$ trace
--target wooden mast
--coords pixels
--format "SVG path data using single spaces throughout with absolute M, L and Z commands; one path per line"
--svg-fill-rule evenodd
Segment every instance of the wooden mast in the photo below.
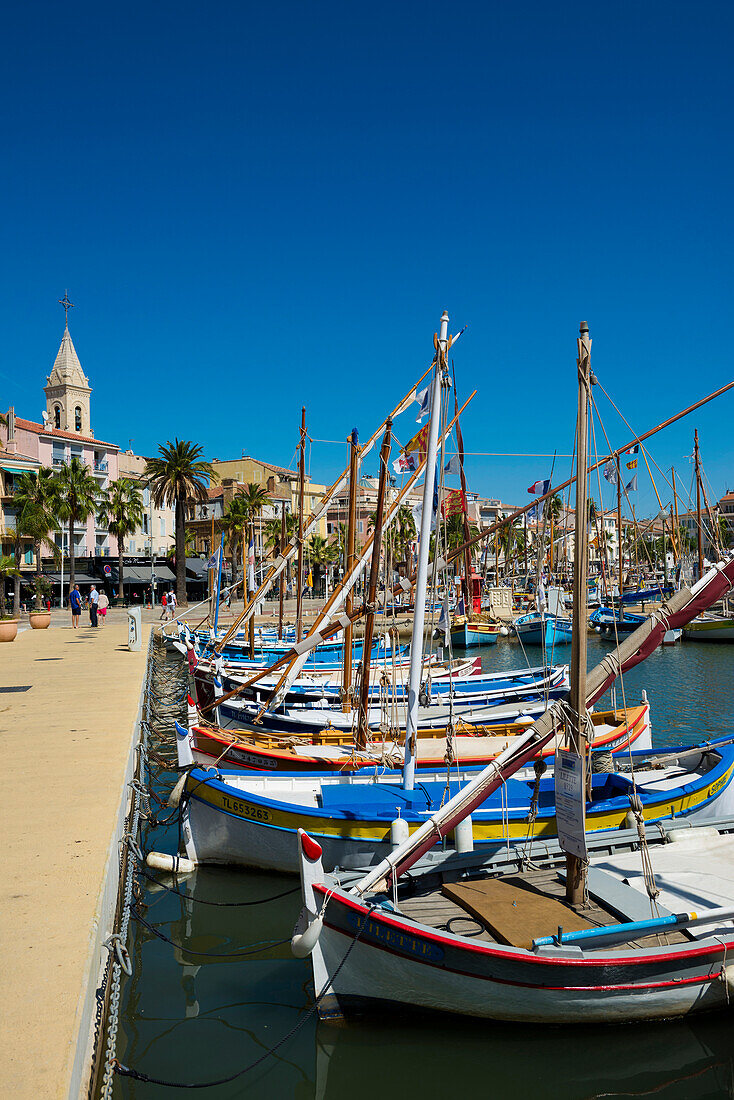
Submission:
M 356 510 L 358 483 L 359 449 L 357 428 L 354 428 L 349 438 L 350 446 L 349 489 L 348 508 L 345 553 L 345 575 L 349 574 L 355 563 L 356 533 Z M 342 710 L 350 713 L 352 706 L 353 627 L 351 621 L 344 631 L 343 673 L 342 682 Z M 345 601 L 345 611 L 350 617 L 353 609 L 353 593 L 351 589 Z
M 391 432 L 392 420 L 388 418 L 381 448 L 378 495 L 367 596 L 366 600 L 367 612 L 365 619 L 361 669 L 359 709 L 356 738 L 356 748 L 361 751 L 366 747 L 368 739 L 368 723 L 367 716 L 369 705 L 371 655 L 380 564 L 383 521 L 391 440 Z
M 694 431 L 694 452 L 696 483 L 697 528 L 698 571 L 698 581 L 703 575 L 703 558 L 701 504 L 700 485 L 701 487 L 699 444 L 697 428 Z
M 467 486 L 464 465 L 464 453 L 463 438 L 458 417 L 459 413 L 455 374 L 452 359 L 452 369 L 456 426 L 456 435 L 459 455 L 460 473 L 460 483 L 462 495 L 462 514 L 465 545 L 464 553 L 465 591 L 465 612 L 468 621 L 473 610 L 472 565 L 472 553 L 470 545 L 471 533 L 467 509 Z
M 304 508 L 305 462 L 306 416 L 305 405 L 302 409 L 299 449 L 299 501 L 298 524 L 297 607 L 296 641 L 300 642 L 302 638 L 303 616 L 303 542 Z
M 675 524 L 675 536 L 677 541 L 680 541 L 680 532 L 678 508 L 676 480 L 676 476 L 674 467 L 671 467 L 672 482 L 673 488 L 673 504 Z M 682 559 L 682 546 L 681 544 L 679 557 Z
M 621 480 L 620 457 L 617 453 L 616 458 L 617 488 L 617 526 L 618 548 L 618 582 L 620 605 L 621 607 L 622 587 L 623 557 L 623 533 L 622 522 L 621 499 Z
M 279 582 L 279 614 L 278 639 L 282 641 L 283 631 L 284 603 L 284 597 L 285 593 L 284 586 L 286 578 L 285 572 L 280 575 Z M 283 554 L 285 549 L 287 529 L 286 523 L 285 500 L 281 500 L 281 527 L 279 547 L 279 555 Z
M 586 528 L 588 481 L 587 462 L 587 441 L 589 390 L 591 382 L 590 361 L 591 342 L 586 322 L 581 322 L 578 343 L 577 469 L 574 545 L 573 609 L 572 654 L 570 676 L 572 716 L 570 730 L 570 749 L 580 757 L 581 783 L 581 797 L 585 799 L 586 785 L 586 747 L 587 708 L 586 699 L 587 638 L 587 598 L 588 542 Z M 577 855 L 566 854 L 566 894 L 568 902 L 573 905 L 582 905 L 585 899 L 586 865 Z
M 250 586 L 249 551 L 250 542 L 254 542 L 254 525 L 252 520 L 249 520 L 247 526 L 247 553 L 245 553 L 244 535 L 243 538 L 243 568 L 244 572 L 243 581 L 243 589 L 247 594 L 248 601 L 250 599 L 254 591 Z M 248 624 L 248 641 L 251 657 L 254 658 L 255 652 L 255 618 L 254 614 L 250 618 Z M 252 579 L 253 585 L 255 584 L 253 568 L 253 575 Z

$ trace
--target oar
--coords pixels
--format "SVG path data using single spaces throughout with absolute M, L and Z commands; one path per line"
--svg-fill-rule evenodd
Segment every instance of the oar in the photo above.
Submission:
M 702 923 L 714 923 L 734 919 L 734 906 L 711 908 L 703 913 L 692 911 L 639 921 L 623 923 L 565 933 L 559 928 L 557 935 L 538 938 L 533 940 L 533 949 L 545 946 L 556 946 L 577 944 L 581 942 L 588 943 L 601 939 L 612 937 L 620 942 L 625 942 L 637 938 L 640 933 L 646 934 L 663 930 L 679 929 Z

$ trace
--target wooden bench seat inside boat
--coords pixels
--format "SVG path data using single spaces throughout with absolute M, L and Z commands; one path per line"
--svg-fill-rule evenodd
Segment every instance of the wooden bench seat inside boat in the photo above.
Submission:
M 442 885 L 442 893 L 462 909 L 472 915 L 490 932 L 497 942 L 521 948 L 530 948 L 534 938 L 554 934 L 560 925 L 566 933 L 598 926 L 599 921 L 591 921 L 579 914 L 558 896 L 549 896 L 520 876 L 507 876 L 471 882 Z

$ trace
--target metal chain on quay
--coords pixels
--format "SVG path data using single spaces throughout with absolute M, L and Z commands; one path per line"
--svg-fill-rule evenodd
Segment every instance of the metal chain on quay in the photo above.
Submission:
M 293 887 L 266 898 L 227 902 L 192 897 L 163 882 L 146 871 L 141 832 L 146 822 L 150 828 L 180 823 L 180 807 L 163 819 L 152 811 L 153 800 L 163 810 L 168 804 L 155 790 L 156 784 L 164 794 L 171 789 L 161 777 L 176 767 L 174 720 L 183 725 L 187 722 L 188 668 L 178 655 L 168 655 L 163 637 L 151 635 L 147 660 L 140 734 L 134 778 L 130 782 L 131 802 L 121 843 L 118 897 L 113 933 L 105 942 L 109 955 L 102 982 L 97 992 L 98 1009 L 95 1024 L 95 1046 L 88 1093 L 90 1100 L 97 1094 L 105 1100 L 111 1097 L 115 1074 L 122 1074 L 144 1080 L 155 1080 L 121 1065 L 116 1057 L 123 975 L 132 978 L 132 966 L 127 946 L 131 917 L 155 937 L 196 956 L 234 959 L 243 958 L 288 942 L 271 940 L 248 944 L 233 952 L 220 953 L 194 950 L 176 943 L 143 918 L 139 908 L 142 903 L 141 878 L 177 896 L 206 905 L 237 907 L 265 904 L 300 891 L 300 887 Z M 306 1020 L 301 1020 L 279 1043 L 247 1069 L 253 1068 L 282 1045 Z M 102 1038 L 106 1035 L 102 1065 Z
M 132 967 L 127 947 L 129 926 L 135 901 L 137 869 L 144 859 L 140 844 L 140 831 L 143 821 L 151 819 L 150 809 L 153 783 L 172 766 L 174 759 L 170 752 L 174 719 L 185 721 L 187 689 L 186 668 L 180 660 L 169 661 L 164 639 L 153 633 L 149 641 L 140 729 L 134 778 L 130 781 L 131 799 L 120 849 L 118 898 L 113 932 L 105 942 L 109 955 L 98 994 L 98 1009 L 95 1027 L 95 1047 L 89 1085 L 89 1096 L 94 1097 L 100 1069 L 102 1077 L 99 1095 L 107 1100 L 112 1093 L 123 974 L 132 976 Z M 102 1067 L 99 1063 L 102 1036 L 107 1033 Z

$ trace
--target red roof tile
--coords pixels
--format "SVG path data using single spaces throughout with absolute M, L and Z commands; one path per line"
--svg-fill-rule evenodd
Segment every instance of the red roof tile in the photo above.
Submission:
M 82 436 L 78 433 L 70 432 L 58 429 L 54 429 L 48 430 L 41 424 L 16 417 L 15 422 L 16 427 L 32 432 L 39 435 L 60 438 L 103 446 L 112 449 L 119 450 L 119 446 L 108 442 L 91 437 Z

